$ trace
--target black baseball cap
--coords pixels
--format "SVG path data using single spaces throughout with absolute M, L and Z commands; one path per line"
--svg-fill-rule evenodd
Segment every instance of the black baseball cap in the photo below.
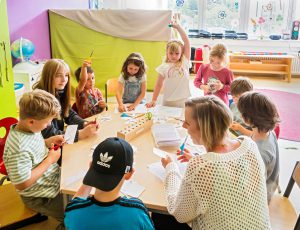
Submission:
M 123 139 L 116 137 L 108 138 L 99 144 L 95 149 L 93 153 L 93 157 L 91 165 L 88 171 L 83 180 L 83 184 L 88 185 L 94 187 L 103 191 L 110 191 L 114 189 L 119 183 L 125 174 L 132 170 L 133 160 L 133 150 L 131 146 L 128 142 Z

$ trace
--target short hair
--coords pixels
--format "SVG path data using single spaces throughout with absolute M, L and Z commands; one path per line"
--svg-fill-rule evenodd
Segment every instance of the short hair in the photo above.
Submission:
M 236 77 L 232 82 L 230 86 L 230 91 L 231 95 L 240 95 L 246 92 L 254 90 L 253 89 L 253 85 L 249 78 L 245 77 Z
M 19 115 L 21 120 L 23 120 L 29 118 L 35 119 L 37 120 L 41 120 L 45 119 L 49 117 L 57 117 L 60 113 L 61 107 L 59 102 L 54 95 L 51 94 L 43 90 L 36 89 L 33 91 L 23 94 L 19 102 Z
M 173 39 L 169 41 L 166 46 L 166 52 L 168 52 L 168 48 L 171 52 L 178 52 L 179 50 L 180 47 L 181 49 L 181 56 L 178 62 L 180 62 L 180 66 L 181 65 L 183 57 L 184 51 L 184 43 L 177 39 Z M 169 62 L 167 55 L 166 56 L 165 62 Z
M 246 92 L 240 97 L 237 105 L 240 112 L 245 122 L 249 124 L 253 128 L 257 128 L 259 132 L 267 132 L 274 129 L 279 122 L 279 116 L 275 104 L 265 95 L 261 93 L 257 92 Z
M 80 79 L 80 77 L 82 67 L 80 67 L 75 71 L 75 76 L 78 83 Z M 94 70 L 91 68 L 93 67 L 87 66 L 87 73 L 90 74 L 94 73 Z
M 188 99 L 185 103 L 185 107 L 189 107 L 193 109 L 192 115 L 193 119 L 197 121 L 200 134 L 203 143 L 207 150 L 210 151 L 223 140 L 232 122 L 232 114 L 230 110 L 226 104 L 218 97 L 213 95 L 204 96 L 193 98 Z
M 209 55 L 210 58 L 215 57 L 217 57 L 222 60 L 226 61 L 227 49 L 225 45 L 221 43 L 217 43 L 219 44 L 215 44 L 212 48 Z
M 55 77 L 60 68 L 64 68 L 68 73 L 69 71 L 68 81 L 63 91 L 63 95 L 60 98 L 62 114 L 65 118 L 69 116 L 69 111 L 71 104 L 71 82 L 70 69 L 68 65 L 64 60 L 60 59 L 49 59 L 45 64 L 42 71 L 41 77 L 39 81 L 33 85 L 33 89 L 41 89 L 46 91 L 52 94 L 53 95 L 58 96 L 58 91 L 55 89 L 54 82 Z
M 129 74 L 127 70 L 127 66 L 130 64 L 134 64 L 134 65 L 139 67 L 139 71 L 136 74 L 136 76 L 139 80 L 145 74 L 147 67 L 144 60 L 143 56 L 139 53 L 135 52 L 137 53 L 131 53 L 126 59 L 123 64 L 121 72 L 125 80 L 128 80 L 129 76 Z

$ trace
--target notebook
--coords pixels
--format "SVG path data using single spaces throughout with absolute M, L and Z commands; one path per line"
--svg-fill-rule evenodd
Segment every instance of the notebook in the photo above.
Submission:
M 163 123 L 161 124 L 156 124 L 152 126 L 152 134 L 154 138 L 155 142 L 158 147 L 170 147 L 168 146 L 178 147 L 180 144 L 181 139 L 177 130 L 174 125 L 175 124 Z

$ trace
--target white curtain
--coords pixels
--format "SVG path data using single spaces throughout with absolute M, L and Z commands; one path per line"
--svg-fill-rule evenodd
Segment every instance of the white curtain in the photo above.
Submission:
M 103 7 L 106 9 L 139 9 L 154 10 L 158 10 L 162 9 L 166 10 L 167 8 L 168 1 L 166 0 L 102 0 L 103 2 Z

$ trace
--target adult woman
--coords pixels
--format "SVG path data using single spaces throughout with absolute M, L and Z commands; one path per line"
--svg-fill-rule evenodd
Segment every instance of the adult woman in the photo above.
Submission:
M 180 161 L 188 161 L 187 169 L 185 173 L 182 177 L 176 164 L 168 157 L 162 159 L 162 163 L 166 170 L 166 177 L 165 186 L 167 198 L 167 206 L 169 213 L 175 217 L 179 222 L 191 222 L 194 229 L 271 229 L 269 218 L 265 180 L 265 171 L 264 164 L 255 143 L 249 137 L 240 137 L 234 140 L 229 134 L 228 129 L 232 121 L 232 115 L 225 103 L 215 96 L 205 96 L 196 98 L 188 99 L 185 104 L 185 120 L 183 127 L 187 129 L 188 133 L 195 144 L 204 145 L 208 153 L 198 156 L 192 156 L 189 151 L 185 149 L 183 155 L 178 156 Z
M 33 86 L 34 90 L 35 88 L 44 90 L 54 95 L 59 101 L 61 105 L 62 110 L 59 118 L 53 119 L 50 125 L 45 129 L 42 132 L 43 137 L 46 138 L 56 135 L 63 134 L 64 124 L 77 124 L 79 130 L 76 135 L 75 140 L 86 138 L 93 135 L 97 131 L 98 124 L 91 124 L 91 122 L 87 122 L 78 116 L 70 107 L 71 92 L 70 77 L 70 70 L 68 65 L 63 60 L 59 59 L 51 59 L 45 63 L 42 73 L 40 81 Z

